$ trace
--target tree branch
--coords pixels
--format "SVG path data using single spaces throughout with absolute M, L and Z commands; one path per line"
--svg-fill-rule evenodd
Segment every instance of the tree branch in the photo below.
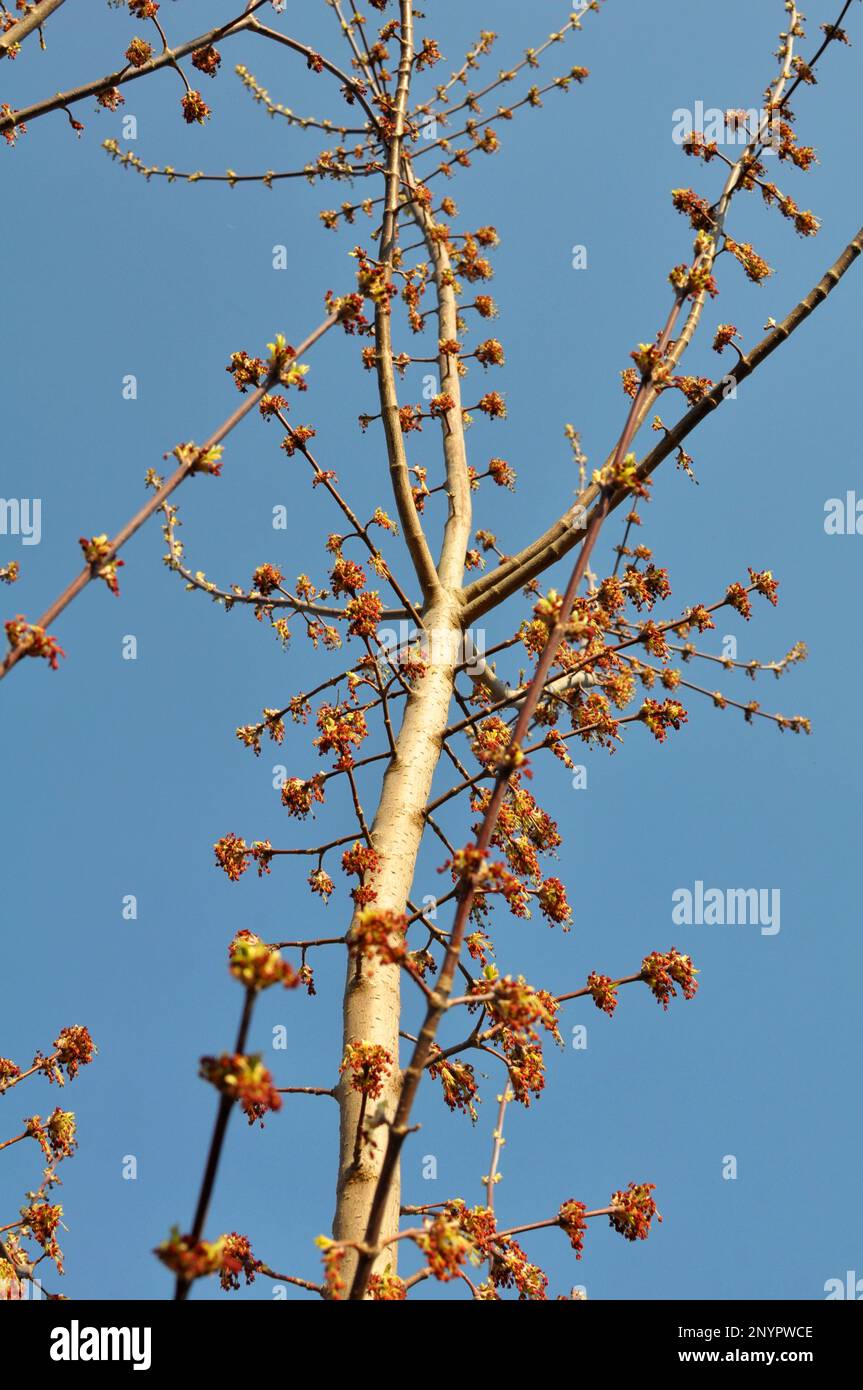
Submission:
M 863 231 L 862 227 L 814 288 L 749 354 L 742 356 L 733 370 L 699 403 L 691 408 L 639 465 L 638 472 L 642 480 L 650 476 L 706 416 L 722 404 L 728 393 L 728 383 L 740 384 L 792 334 L 829 295 L 863 250 Z M 464 590 L 465 623 L 472 623 L 569 552 L 585 536 L 590 520 L 590 510 L 595 507 L 601 488 L 593 483 L 578 496 L 575 504 L 539 538 L 515 556 Z M 610 510 L 614 510 L 631 494 L 619 491 L 611 499 Z

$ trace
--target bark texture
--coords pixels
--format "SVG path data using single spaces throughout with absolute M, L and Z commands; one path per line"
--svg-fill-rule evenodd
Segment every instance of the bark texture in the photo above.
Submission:
M 370 834 L 382 865 L 375 881 L 376 907 L 397 912 L 405 911 L 425 824 L 423 813 L 442 748 L 442 737 L 448 718 L 461 635 L 461 606 L 457 595 L 440 589 L 424 610 L 428 671 L 408 700 L 396 742 L 396 754 L 386 773 Z M 337 1093 L 340 1110 L 340 1154 L 334 1236 L 339 1241 L 362 1241 L 386 1143 L 385 1126 L 374 1132 L 375 1146 L 364 1145 L 358 1163 L 354 1159 L 362 1098 L 342 1078 Z M 344 1043 L 359 1040 L 384 1045 L 397 1061 L 399 1052 L 400 976 L 399 967 L 364 964 L 358 975 L 355 963 L 349 961 L 343 1007 Z M 400 1094 L 401 1078 L 396 1065 L 381 1100 L 370 1105 L 365 1119 L 381 1104 L 391 1119 Z M 398 1231 L 400 1188 L 396 1181 L 391 1188 L 382 1235 L 384 1240 Z M 396 1270 L 396 1246 L 379 1257 L 374 1271 Z M 343 1274 L 349 1284 L 356 1261 L 352 1250 L 343 1264 Z

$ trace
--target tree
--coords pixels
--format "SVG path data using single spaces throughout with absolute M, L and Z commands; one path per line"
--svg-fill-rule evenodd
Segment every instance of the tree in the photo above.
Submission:
M 541 752 L 549 752 L 573 773 L 572 747 L 613 750 L 628 724 L 642 725 L 661 745 L 688 717 L 678 695 L 686 689 L 798 733 L 809 723 L 702 689 L 672 663 L 701 657 L 693 637 L 714 627 L 713 614 L 727 607 L 748 620 L 753 594 L 777 602 L 777 580 L 765 569 L 658 622 L 653 610 L 670 599 L 669 575 L 633 537 L 654 471 L 669 457 L 692 475 L 686 440 L 823 302 L 863 249 L 862 229 L 808 294 L 751 349 L 733 324 L 719 324 L 712 348 L 736 353 L 736 363 L 717 382 L 679 370 L 709 305 L 718 296 L 722 253 L 758 285 L 772 272 L 756 250 L 727 231 L 737 194 L 758 192 L 805 238 L 816 234 L 819 220 L 768 179 L 766 148 L 791 172 L 808 170 L 815 151 L 799 143 L 790 103 L 845 35 L 846 2 L 806 59 L 802 16 L 790 0 L 775 73 L 760 111 L 721 113 L 739 148 L 728 157 L 719 130 L 686 130 L 682 150 L 702 171 L 707 194 L 679 187 L 671 197 L 693 232 L 692 255 L 671 269 L 668 313 L 652 341 L 636 345 L 621 381 L 628 404 L 619 434 L 602 466 L 589 472 L 577 431 L 567 430 L 580 483 L 575 502 L 546 531 L 509 556 L 473 518 L 473 495 L 490 486 L 515 488 L 515 472 L 502 457 L 471 465 L 466 437 L 472 416 L 505 419 L 505 399 L 485 378 L 506 361 L 503 342 L 487 333 L 498 306 L 485 290 L 499 233 L 493 226 L 456 230 L 457 207 L 440 186 L 477 158 L 496 155 L 502 124 L 550 94 L 579 88 L 589 73 L 576 65 L 534 86 L 532 71 L 600 7 L 581 5 L 546 42 L 475 92 L 468 85 L 496 38 L 485 31 L 451 80 L 435 86 L 440 42 L 417 31 L 410 3 L 370 0 L 382 28 L 333 3 L 349 54 L 338 64 L 261 19 L 266 0 L 189 41 L 170 46 L 154 0 L 129 0 L 131 16 L 152 26 L 158 42 L 134 35 L 116 72 L 19 110 L 3 107 L 0 130 L 13 146 L 36 118 L 62 110 L 80 135 L 75 109 L 87 98 L 115 111 L 127 84 L 168 66 L 180 75 L 184 121 L 203 125 L 211 110 L 181 65 L 186 57 L 202 80 L 218 76 L 223 44 L 245 36 L 279 46 L 340 90 L 351 124 L 305 120 L 274 102 L 245 67 L 242 81 L 273 117 L 319 129 L 340 142 L 296 170 L 214 175 L 147 165 L 114 140 L 105 143 L 113 159 L 147 178 L 335 182 L 372 181 L 369 197 L 320 214 L 327 231 L 369 218 L 350 288 L 325 295 L 325 318 L 295 348 L 278 334 L 263 356 L 235 350 L 227 367 L 243 401 L 203 443 L 180 442 L 167 478 L 150 469 L 148 502 L 116 536 L 82 537 L 84 569 L 38 620 L 10 617 L 3 677 L 29 656 L 58 668 L 63 653 L 50 629 L 73 598 L 97 578 L 118 593 L 121 549 L 150 517 L 161 511 L 170 565 L 188 585 L 229 608 L 245 607 L 287 643 L 293 619 L 323 659 L 347 642 L 351 655 L 237 735 L 257 755 L 265 738 L 281 744 L 287 721 L 314 721 L 313 747 L 325 770 L 286 777 L 280 793 L 287 815 L 304 822 L 325 799 L 344 798 L 346 833 L 323 844 L 280 846 L 227 833 L 215 846 L 217 864 L 235 881 L 251 868 L 268 875 L 280 855 L 308 856 L 310 891 L 327 901 L 336 891 L 332 871 L 356 880 L 350 922 L 332 936 L 268 944 L 244 929 L 230 943 L 229 968 L 244 990 L 234 1049 L 202 1060 L 202 1075 L 219 1090 L 217 1116 L 193 1222 L 158 1247 L 183 1299 L 196 1278 L 218 1271 L 226 1288 L 262 1273 L 334 1297 L 400 1299 L 426 1278 L 462 1279 L 475 1298 L 494 1299 L 511 1287 L 523 1298 L 545 1298 L 546 1280 L 515 1238 L 542 1225 L 560 1225 L 580 1257 L 587 1220 L 603 1215 L 630 1241 L 646 1237 L 656 1210 L 651 1183 L 630 1181 L 593 1205 L 568 1197 L 538 1222 L 498 1231 L 493 1211 L 506 1108 L 514 1101 L 526 1105 L 543 1089 L 542 1035 L 557 1038 L 560 1009 L 583 997 L 611 1016 L 623 984 L 645 984 L 661 1005 L 696 994 L 696 966 L 674 946 L 653 950 L 622 979 L 591 971 L 584 986 L 553 991 L 498 969 L 488 928 L 492 903 L 522 919 L 533 909 L 565 929 L 571 916 L 565 885 L 540 867 L 562 836 L 527 784 Z M 261 562 L 247 587 L 218 588 L 184 559 L 174 494 L 189 476 L 219 476 L 225 439 L 253 412 L 281 426 L 286 455 L 303 462 L 338 510 L 340 530 L 325 537 L 328 576 L 323 586 Z M 251 1122 L 276 1109 L 292 1088 L 336 1099 L 341 1114 L 333 1238 L 324 1240 L 324 1282 L 276 1274 L 236 1232 L 208 1241 L 207 1216 L 228 1123 L 238 1103 Z M 307 357 L 323 335 L 337 329 L 358 340 L 362 367 L 375 378 L 380 409 L 359 422 L 383 433 L 393 498 L 365 519 L 313 449 L 314 427 L 291 423 L 288 402 L 306 389 Z M 439 1083 L 449 1109 L 475 1117 L 475 1052 L 495 1057 L 504 1070 L 484 1207 L 404 1203 L 399 1164 L 421 1082 Z M 325 948 L 346 953 L 342 1067 L 330 1087 L 280 1088 L 259 1056 L 247 1050 L 256 998 L 269 986 L 314 989 L 309 955 Z M 451 885 L 430 910 L 413 897 L 416 859 L 428 831 L 441 842 Z M 476 623 L 524 593 L 532 606 L 511 637 L 491 651 L 477 650 Z M 604 578 L 590 569 L 600 531 L 621 507 L 626 527 Z M 10 55 L 63 1 L 10 18 L 1 50 Z M 406 367 L 425 361 L 436 387 L 425 404 L 404 403 L 400 383 Z M 440 432 L 440 475 L 410 463 L 412 435 Z M 488 660 L 519 646 L 532 664 L 529 676 L 510 687 Z M 415 1036 L 403 1028 L 401 981 L 421 999 L 425 1016 Z M 405 1281 L 396 1274 L 396 1251 L 407 1240 L 426 1256 L 422 1270 Z M 563 591 L 539 589 L 539 577 L 571 552 L 578 554 Z M 687 407 L 670 427 L 652 412 L 664 394 Z M 452 767 L 453 786 L 432 798 L 432 781 L 443 759 Z M 800 646 L 762 669 L 780 675 L 804 655 Z M 635 442 L 650 418 L 659 440 L 639 457 Z M 443 1021 L 466 1016 L 462 1038 L 445 1042 Z M 513 83 L 516 99 L 489 115 L 488 102 Z M 16 1247 L 4 1256 L 16 1272 L 33 1272 Z M 466 1262 L 488 1265 L 480 1284 L 467 1277 Z M 39 1226 L 23 1218 L 22 1232 L 40 1243 Z M 418 1221 L 400 1230 L 401 1212 Z

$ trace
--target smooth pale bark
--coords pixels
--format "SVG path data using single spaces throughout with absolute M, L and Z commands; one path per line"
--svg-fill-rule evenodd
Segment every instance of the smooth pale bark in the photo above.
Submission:
M 439 590 L 425 610 L 427 672 L 407 701 L 403 721 L 396 739 L 396 755 L 386 773 L 370 834 L 382 864 L 374 883 L 377 893 L 375 908 L 403 913 L 413 880 L 417 856 L 425 825 L 423 813 L 442 748 L 442 736 L 447 724 L 461 636 L 461 605 L 456 595 Z M 374 1133 L 375 1149 L 364 1146 L 359 1164 L 353 1160 L 362 1097 L 342 1079 L 337 1092 L 340 1109 L 340 1154 L 334 1236 L 339 1241 L 363 1241 L 371 1202 L 386 1143 L 386 1129 L 382 1126 Z M 355 962 L 349 961 L 344 1001 L 344 1042 L 361 1041 L 384 1045 L 397 1061 L 399 1052 L 400 970 L 377 963 L 358 975 Z M 382 1104 L 391 1118 L 402 1083 L 396 1066 L 381 1098 L 368 1106 L 366 1119 Z M 384 1240 L 398 1231 L 400 1184 L 392 1184 L 382 1236 Z M 378 1258 L 375 1272 L 395 1271 L 397 1251 L 395 1247 Z M 350 1251 L 341 1270 L 349 1285 L 353 1274 L 355 1257 Z

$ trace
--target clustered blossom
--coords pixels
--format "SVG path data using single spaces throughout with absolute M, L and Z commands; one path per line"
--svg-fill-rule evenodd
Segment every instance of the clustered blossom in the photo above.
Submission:
M 475 1247 L 463 1232 L 457 1220 L 446 1212 L 442 1212 L 427 1224 L 424 1233 L 416 1237 L 416 1244 L 424 1252 L 428 1264 L 434 1277 L 444 1284 L 458 1277 L 461 1266 L 469 1259 L 475 1256 Z
M 89 1064 L 97 1051 L 87 1027 L 76 1025 L 62 1030 L 54 1042 L 54 1051 L 48 1058 L 37 1052 L 32 1065 L 39 1068 L 51 1083 L 56 1082 L 61 1086 L 65 1084 L 63 1072 L 68 1080 L 73 1080 L 81 1067 Z
M 21 1075 L 21 1068 L 11 1059 L 0 1057 L 0 1095 Z
M 202 97 L 200 92 L 196 90 L 188 90 L 182 98 L 182 109 L 184 118 L 187 124 L 203 124 L 212 114 L 211 110 Z
M 346 1248 L 337 1244 L 326 1236 L 319 1236 L 315 1243 L 321 1248 L 324 1268 L 324 1282 L 327 1298 L 331 1301 L 340 1301 L 347 1290 L 347 1284 L 341 1272 L 341 1268 L 347 1253 Z
M 304 819 L 312 812 L 314 804 L 324 804 L 324 781 L 323 774 L 317 774 L 307 781 L 296 777 L 288 778 L 281 786 L 281 801 L 292 817 Z
M 558 1222 L 569 1238 L 578 1260 L 582 1259 L 584 1236 L 587 1229 L 587 1223 L 584 1218 L 586 1208 L 585 1204 L 574 1199 L 570 1199 L 561 1205 L 558 1214 Z
M 255 933 L 243 928 L 236 934 L 228 949 L 230 974 L 248 989 L 258 992 L 279 983 L 286 988 L 295 988 L 300 982 L 300 978 L 288 961 L 284 960 L 277 948 L 267 945 Z
M 335 890 L 335 885 L 331 876 L 320 866 L 310 872 L 307 881 L 312 893 L 321 897 L 326 906 L 330 897 Z
M 246 1285 L 253 1283 L 261 1262 L 254 1257 L 248 1238 L 235 1232 L 221 1237 L 222 1251 L 221 1267 L 219 1271 L 221 1287 L 226 1291 L 240 1288 L 240 1274 L 244 1276 Z
M 25 1122 L 27 1136 L 36 1140 L 49 1162 L 55 1162 L 63 1158 L 71 1156 L 77 1146 L 75 1113 L 63 1111 L 60 1107 L 56 1107 L 47 1120 L 43 1121 L 39 1115 L 30 1116 Z
M 649 1194 L 655 1189 L 655 1184 L 637 1184 L 631 1181 L 625 1190 L 613 1192 L 610 1204 L 614 1209 L 609 1218 L 611 1226 L 629 1241 L 644 1240 L 648 1238 L 651 1222 L 654 1215 L 661 1224 L 662 1216 L 658 1213 L 655 1201 Z
M 345 614 L 348 619 L 348 634 L 363 638 L 370 638 L 374 636 L 381 621 L 383 610 L 383 605 L 377 592 L 373 591 L 352 598 L 346 606 Z
M 360 885 L 352 891 L 351 895 L 356 906 L 361 908 L 374 901 L 376 897 L 375 891 L 366 881 L 368 876 L 377 872 L 380 866 L 379 856 L 371 846 L 356 841 L 352 847 L 343 853 L 341 863 L 343 871 L 346 875 L 357 875 L 360 880 Z
M 337 757 L 336 767 L 341 770 L 353 765 L 352 749 L 360 746 L 368 735 L 368 727 L 363 710 L 352 708 L 347 702 L 336 705 L 326 704 L 321 706 L 316 717 L 319 734 L 312 742 L 322 756 L 333 752 Z
M 402 914 L 368 908 L 359 912 L 350 933 L 349 945 L 353 954 L 367 958 L 373 958 L 387 964 L 398 964 L 406 960 L 407 950 L 405 939 L 408 919 Z
M 260 1055 L 230 1054 L 224 1053 L 217 1057 L 202 1057 L 200 1065 L 200 1075 L 216 1087 L 220 1094 L 239 1102 L 251 1125 L 258 1119 L 263 1126 L 263 1116 L 270 1111 L 275 1112 L 281 1109 L 282 1099 L 273 1085 L 270 1071 L 263 1065 Z
M 116 571 L 124 565 L 124 561 L 116 557 L 107 535 L 103 534 L 89 538 L 81 537 L 79 541 L 86 562 L 91 568 L 95 576 L 104 579 L 109 589 L 115 596 L 119 596 L 119 585 Z
M 52 670 L 57 670 L 59 658 L 67 655 L 59 646 L 56 639 L 39 626 L 28 622 L 24 616 L 20 614 L 5 623 L 5 631 L 12 651 L 21 651 L 23 656 L 42 658 L 47 660 Z
M 667 953 L 654 952 L 643 959 L 641 974 L 654 996 L 667 1012 L 669 999 L 676 996 L 675 984 L 680 985 L 684 998 L 690 1001 L 695 995 L 699 986 L 694 976 L 698 973 L 689 955 L 680 954 L 673 945 Z
M 612 1017 L 618 1004 L 617 985 L 609 976 L 591 972 L 587 981 L 587 987 L 597 1008 Z
M 478 1118 L 475 1103 L 478 1099 L 478 1090 L 474 1069 L 471 1065 L 460 1061 L 454 1057 L 443 1058 L 440 1047 L 436 1043 L 432 1050 L 433 1061 L 427 1067 L 430 1078 L 440 1080 L 446 1105 L 453 1111 L 457 1110 L 469 1115 L 474 1123 Z
M 62 1220 L 63 1212 L 62 1206 L 37 1199 L 21 1209 L 21 1233 L 30 1237 L 41 1246 L 46 1256 L 53 1261 L 59 1273 L 63 1274 L 63 1257 L 55 1233 Z
M 284 577 L 278 567 L 268 564 L 263 564 L 255 569 L 252 576 L 252 582 L 253 590 L 267 597 L 282 585 Z
M 369 1278 L 368 1291 L 373 1301 L 404 1301 L 407 1297 L 407 1288 L 403 1280 L 396 1275 L 388 1272 L 384 1274 L 374 1274 Z
M 195 50 L 192 54 L 192 64 L 199 71 L 211 77 L 215 77 L 221 62 L 221 56 L 216 48 L 211 44 L 203 48 Z
M 168 1240 L 161 1243 L 154 1252 L 170 1271 L 188 1283 L 218 1272 L 221 1286 L 225 1291 L 239 1288 L 239 1275 L 244 1274 L 247 1285 L 254 1282 L 256 1272 L 261 1268 L 261 1262 L 254 1257 L 250 1243 L 246 1237 L 234 1232 L 222 1235 L 215 1241 L 194 1240 L 191 1235 L 181 1234 L 178 1228 L 174 1227 Z
M 259 878 L 270 871 L 269 866 L 273 852 L 270 841 L 257 841 L 248 846 L 244 840 L 231 832 L 214 844 L 214 851 L 218 865 L 222 868 L 231 881 L 237 881 L 249 866 L 250 860 L 256 863 Z
M 680 703 L 671 699 L 667 699 L 661 703 L 648 698 L 642 706 L 638 715 L 660 744 L 666 740 L 669 728 L 677 730 L 687 721 L 687 713 Z
M 355 1040 L 347 1044 L 339 1070 L 342 1075 L 348 1074 L 350 1087 L 369 1099 L 377 1099 L 383 1092 L 385 1079 L 394 1065 L 392 1054 L 382 1045 Z

